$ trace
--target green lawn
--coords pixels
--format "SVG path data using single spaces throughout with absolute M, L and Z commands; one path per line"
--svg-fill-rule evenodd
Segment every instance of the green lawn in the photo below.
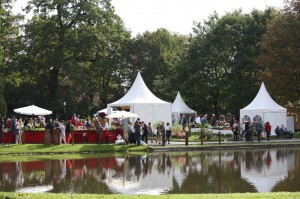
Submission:
M 64 144 L 60 145 L 55 145 L 33 144 L 19 144 L 3 145 L 4 144 L 0 145 L 0 155 L 13 154 L 19 155 L 20 154 L 51 154 L 56 153 L 54 154 L 73 153 L 100 153 L 104 152 L 107 153 L 112 152 L 110 153 L 123 152 L 137 152 L 142 151 L 146 152 L 151 150 L 148 146 L 126 145 L 116 145 L 108 144 L 110 145 L 102 144 L 104 145 L 88 144 L 82 144 L 68 145 Z
M 194 142 L 200 142 L 200 138 L 199 132 L 195 134 L 189 136 L 189 141 Z M 209 139 L 205 138 L 203 138 L 204 143 L 205 142 L 215 142 L 219 141 L 219 137 L 218 136 L 214 136 Z M 226 139 L 229 141 L 233 141 L 233 137 L 231 136 L 223 136 L 221 135 L 220 137 L 221 141 L 225 141 L 223 140 Z M 184 142 L 185 140 L 185 138 L 177 138 L 173 137 L 172 136 L 171 141 L 175 141 Z M 296 132 L 295 134 L 294 132 L 294 138 L 300 138 L 300 132 Z M 275 135 L 273 135 L 269 137 L 271 138 L 269 139 L 273 140 L 277 140 L 277 136 Z M 257 140 L 257 136 L 253 136 L 253 140 Z
M 0 198 L 7 199 L 19 198 L 22 199 L 71 199 L 69 198 L 76 199 L 84 198 L 93 199 L 155 199 L 200 199 L 198 198 L 205 199 L 217 198 L 228 199 L 266 199 L 264 198 L 273 199 L 293 199 L 300 198 L 300 192 L 293 193 L 287 192 L 288 193 L 283 192 L 275 193 L 245 193 L 223 194 L 185 194 L 163 195 L 156 196 L 142 195 L 110 195 L 88 194 L 54 194 L 50 193 L 44 194 L 30 194 L 12 193 L 0 192 Z

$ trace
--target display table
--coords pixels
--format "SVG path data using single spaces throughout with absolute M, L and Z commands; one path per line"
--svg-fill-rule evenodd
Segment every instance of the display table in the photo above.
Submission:
M 37 132 L 31 131 L 27 131 L 29 132 L 22 132 L 25 133 L 25 138 L 24 142 L 27 143 L 43 143 L 44 141 L 44 132 L 35 131 Z
M 97 132 L 93 130 L 81 130 L 77 131 L 74 131 L 74 143 L 97 143 Z M 44 143 L 44 137 L 45 135 L 43 131 L 27 131 L 22 133 L 25 135 L 24 143 L 22 144 L 36 143 L 40 143 L 40 144 Z M 108 134 L 102 133 L 101 138 L 102 143 L 106 143 L 105 135 L 106 136 L 107 134 L 109 143 L 114 143 L 116 139 L 116 132 L 112 131 L 107 133 Z M 4 133 L 4 136 L 3 143 L 14 143 L 15 139 L 14 133 L 10 132 L 6 133 Z M 52 138 L 52 142 L 53 144 L 53 140 Z M 72 143 L 72 142 L 73 141 L 69 142 Z
M 3 136 L 3 143 L 14 143 L 15 141 L 15 135 L 11 132 L 7 132 L 9 133 L 4 133 Z

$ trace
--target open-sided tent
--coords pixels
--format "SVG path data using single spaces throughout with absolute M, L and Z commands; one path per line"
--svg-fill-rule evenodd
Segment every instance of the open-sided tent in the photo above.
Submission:
M 52 114 L 52 111 L 47 110 L 34 105 L 29 105 L 31 106 L 21 107 L 23 108 L 14 109 L 14 113 L 15 112 L 19 114 L 30 115 L 48 115 Z
M 244 108 L 240 110 L 240 121 L 242 122 L 245 120 L 249 120 L 254 123 L 258 122 L 259 121 L 268 122 L 272 125 L 272 130 L 271 134 L 274 134 L 274 128 L 275 130 L 277 124 L 286 126 L 287 109 L 282 107 L 273 100 L 270 96 L 265 87 L 264 83 L 262 83 L 260 89 L 258 93 L 254 99 L 249 105 Z
M 112 107 L 129 107 L 131 113 L 138 114 L 141 121 L 150 122 L 153 124 L 158 121 L 162 121 L 171 123 L 172 112 L 172 104 L 164 101 L 156 97 L 148 88 L 141 77 L 139 72 L 132 86 L 128 92 L 119 100 L 108 105 L 107 109 L 109 114 Z

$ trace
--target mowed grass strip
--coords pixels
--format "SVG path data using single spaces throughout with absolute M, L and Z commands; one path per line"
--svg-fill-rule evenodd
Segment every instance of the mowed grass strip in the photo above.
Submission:
M 83 198 L 94 199 L 155 199 L 200 199 L 198 198 L 205 199 L 217 198 L 228 199 L 266 199 L 264 198 L 273 199 L 293 199 L 300 198 L 300 192 L 295 192 L 291 193 L 289 192 L 267 193 L 245 193 L 223 194 L 181 194 L 161 195 L 157 196 L 143 195 L 120 195 L 114 194 L 110 195 L 110 194 L 106 195 L 94 194 L 68 194 L 70 193 L 60 194 L 47 193 L 41 194 L 30 194 L 16 193 L 0 192 L 0 198 L 19 199 L 59 199 L 79 199 Z
M 94 144 L 77 144 L 73 145 L 69 144 L 54 145 L 34 144 L 13 144 L 9 145 L 5 144 L 6 145 L 2 144 L 1 146 L 0 144 L 0 155 L 13 154 L 52 154 L 57 153 L 55 154 L 66 153 L 95 153 L 108 152 L 112 153 L 117 152 L 135 152 L 144 151 L 146 152 L 151 150 L 148 146 L 126 145 L 117 145 L 107 144 L 109 145 L 104 144 L 100 145 Z

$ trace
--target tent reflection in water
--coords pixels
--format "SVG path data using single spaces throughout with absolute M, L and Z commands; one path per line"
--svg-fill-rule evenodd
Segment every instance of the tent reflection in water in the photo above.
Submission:
M 47 110 L 34 105 L 29 105 L 31 106 L 28 106 L 20 108 L 14 109 L 14 112 L 19 114 L 28 115 L 48 115 L 52 114 L 52 111 Z
M 260 168 L 255 168 L 255 165 L 252 165 L 252 167 L 250 170 L 247 166 L 246 161 L 241 162 L 241 177 L 251 184 L 256 188 L 258 192 L 272 192 L 272 190 L 276 185 L 278 183 L 284 180 L 288 175 L 288 171 L 293 168 L 289 168 L 288 164 L 293 165 L 294 165 L 294 161 L 293 163 L 295 157 L 291 156 L 290 157 L 290 158 L 279 160 L 281 161 L 276 161 L 276 155 L 277 151 L 272 151 L 268 152 L 264 152 L 270 154 L 264 154 L 264 156 L 269 156 L 270 160 L 272 160 L 272 162 L 267 163 L 265 160 L 263 163 L 264 165 Z M 292 164 L 290 163 L 293 162 Z M 265 164 L 270 164 L 268 165 Z
M 150 122 L 153 124 L 158 121 L 162 121 L 171 123 L 172 113 L 171 114 L 172 108 L 172 104 L 164 101 L 156 97 L 148 88 L 144 82 L 139 72 L 132 86 L 128 92 L 119 100 L 112 103 L 108 104 L 107 110 L 109 115 L 112 107 L 122 108 L 127 107 L 131 113 L 134 113 L 139 115 L 141 121 L 145 121 L 146 123 Z

